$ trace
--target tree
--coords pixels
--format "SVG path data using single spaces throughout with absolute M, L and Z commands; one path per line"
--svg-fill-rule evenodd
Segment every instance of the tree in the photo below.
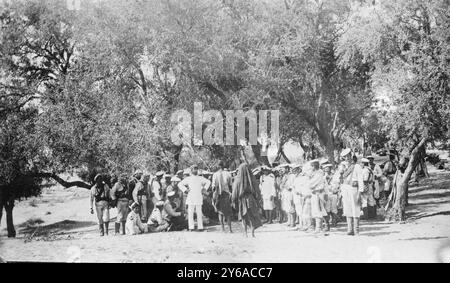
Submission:
M 338 57 L 335 53 L 336 46 L 341 30 L 340 25 L 344 20 L 348 12 L 349 7 L 344 3 L 333 1 L 286 1 L 273 3 L 270 8 L 270 15 L 265 20 L 263 27 L 258 30 L 264 35 L 258 34 L 252 39 L 256 42 L 257 49 L 250 61 L 252 68 L 252 83 L 258 86 L 260 90 L 268 90 L 272 105 L 298 117 L 297 128 L 301 128 L 305 125 L 314 132 L 317 139 L 325 150 L 330 161 L 334 162 L 335 149 L 339 147 L 344 132 L 350 128 L 372 105 L 373 96 L 368 84 L 369 66 L 363 63 L 352 69 L 338 65 Z
M 387 96 L 390 103 L 384 123 L 392 141 L 406 148 L 409 161 L 404 171 L 403 177 L 393 192 L 393 199 L 388 208 L 388 218 L 401 221 L 405 219 L 406 194 L 410 178 L 419 161 L 420 153 L 425 151 L 427 143 L 432 140 L 447 140 L 449 136 L 450 101 L 448 96 L 449 90 L 449 46 L 448 42 L 449 26 L 449 1 L 435 1 L 405 0 L 395 2 L 378 0 L 376 4 L 362 4 L 354 5 L 346 31 L 340 39 L 339 53 L 345 66 L 350 66 L 359 61 L 367 62 L 374 66 L 374 71 L 371 77 L 372 87 Z
M 388 134 L 384 128 L 382 117 L 387 114 L 385 110 L 380 109 L 378 110 L 374 110 L 370 112 L 362 117 L 361 124 L 357 126 L 359 132 L 363 134 L 364 140 L 370 148 L 380 149 L 384 148 L 389 141 Z
M 0 122 L 2 135 L 1 139 L 0 186 L 0 218 L 4 206 L 6 210 L 8 237 L 15 237 L 12 214 L 15 200 L 39 194 L 41 178 L 39 171 L 40 164 L 45 163 L 42 153 L 44 149 L 38 134 L 36 125 L 40 110 L 34 102 L 43 96 L 43 89 L 55 86 L 60 76 L 66 73 L 71 54 L 70 46 L 65 41 L 66 31 L 53 26 L 47 20 L 42 20 L 41 16 L 50 14 L 50 10 L 45 10 L 39 1 L 27 4 L 21 3 L 10 4 L 5 2 L 1 4 L 0 24 L 1 28 L 0 37 Z M 50 34 L 55 36 L 50 40 Z
M 150 126 L 148 114 L 139 111 L 139 105 L 135 99 L 135 85 L 131 84 L 130 72 L 121 72 L 121 65 L 116 63 L 109 66 L 98 64 L 107 58 L 106 54 L 96 54 L 93 48 L 89 50 L 84 49 L 90 38 L 79 38 L 78 16 L 66 9 L 64 1 L 56 5 L 52 1 L 36 0 L 11 3 L 2 3 L 0 43 L 0 79 L 1 103 L 0 107 L 2 132 L 1 189 L 1 209 L 5 206 L 7 214 L 8 236 L 15 236 L 12 218 L 12 210 L 15 200 L 40 193 L 40 183 L 43 178 L 52 178 L 65 187 L 77 186 L 83 188 L 90 189 L 94 170 L 101 167 L 101 172 L 129 172 L 139 165 L 148 165 L 153 148 L 155 133 Z M 78 175 L 84 177 L 84 181 L 66 182 L 57 175 L 62 172 L 80 170 L 87 171 Z

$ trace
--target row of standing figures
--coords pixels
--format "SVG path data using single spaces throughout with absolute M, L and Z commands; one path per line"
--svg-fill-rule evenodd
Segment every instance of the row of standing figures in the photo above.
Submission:
M 392 157 L 381 169 L 372 156 L 368 156 L 357 162 L 349 149 L 340 153 L 343 160 L 336 168 L 326 160 L 312 160 L 305 164 L 287 164 L 272 168 L 264 166 L 252 169 L 244 162 L 234 171 L 227 170 L 224 162 L 220 162 L 218 170 L 213 173 L 199 171 L 197 166 L 178 172 L 173 176 L 161 171 L 156 173 L 153 177 L 138 170 L 130 179 L 125 174 L 111 181 L 111 190 L 101 175 L 95 176 L 95 184 L 91 190 L 91 214 L 96 210 L 101 235 L 108 234 L 109 218 L 109 209 L 113 207 L 117 208 L 117 217 L 115 223 L 115 234 L 137 234 L 149 232 L 176 231 L 187 229 L 191 231 L 204 231 L 203 217 L 205 213 L 210 219 L 217 217 L 224 232 L 226 224 L 232 233 L 232 220 L 237 219 L 242 222 L 244 233 L 247 237 L 248 226 L 251 231 L 251 235 L 255 237 L 255 230 L 262 225 L 262 217 L 270 225 L 274 219 L 300 231 L 327 235 L 331 227 L 336 226 L 339 221 L 347 220 L 347 235 L 358 235 L 360 219 L 374 219 L 381 200 L 388 198 L 400 168 Z

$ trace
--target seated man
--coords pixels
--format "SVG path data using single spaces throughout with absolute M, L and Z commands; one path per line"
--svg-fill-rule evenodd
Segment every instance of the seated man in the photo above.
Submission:
M 166 231 L 170 224 L 162 217 L 162 210 L 164 205 L 164 201 L 160 201 L 156 202 L 155 207 L 152 212 L 147 223 L 148 227 L 149 232 L 159 232 Z
M 171 186 L 170 184 L 167 188 L 167 193 L 169 193 L 173 190 L 175 194 L 174 201 L 178 209 L 179 207 L 180 209 L 181 210 L 177 210 L 184 213 L 185 211 L 185 206 L 183 202 L 184 198 L 184 194 L 178 187 L 178 183 L 182 180 L 175 176 L 171 178 Z
M 128 215 L 126 221 L 126 226 L 125 224 L 126 230 L 126 234 L 129 235 L 134 235 L 147 232 L 147 226 L 143 224 L 142 223 L 139 215 L 140 209 L 140 207 L 138 203 L 134 202 L 130 207 L 131 211 Z
M 186 221 L 182 211 L 182 207 L 178 207 L 178 196 L 175 191 L 172 191 L 167 194 L 167 199 L 164 203 L 164 208 L 162 216 L 163 218 L 170 226 L 169 231 L 180 231 L 186 228 Z

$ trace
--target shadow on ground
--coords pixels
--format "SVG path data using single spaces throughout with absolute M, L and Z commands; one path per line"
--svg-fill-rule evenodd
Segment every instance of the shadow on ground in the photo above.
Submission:
M 52 234 L 67 234 L 72 231 L 77 230 L 83 228 L 92 227 L 96 229 L 97 223 L 92 221 L 81 221 L 65 220 L 47 225 L 40 225 L 44 222 L 38 221 L 40 220 L 34 221 L 29 221 L 31 220 L 25 222 L 18 226 L 19 228 L 19 232 L 29 237 L 35 237 L 48 236 Z
M 383 222 L 375 221 L 361 221 L 360 223 L 360 227 L 359 231 L 361 236 L 367 236 L 371 237 L 380 236 L 384 236 L 399 233 L 399 231 L 393 231 L 388 229 L 392 229 L 392 226 Z M 342 223 L 339 223 L 337 228 L 332 229 L 332 231 L 337 231 L 342 233 L 346 233 L 347 231 L 347 224 L 344 222 L 340 222 Z
M 450 174 L 445 171 L 433 173 L 430 178 L 420 180 L 419 184 L 412 184 L 409 189 L 409 204 L 406 209 L 406 216 L 408 220 L 414 220 L 439 215 L 450 215 L 450 211 L 446 209 L 442 210 L 442 204 L 446 203 L 450 203 Z
M 435 237 L 417 237 L 402 239 L 398 239 L 404 241 L 423 240 L 427 240 L 440 239 L 446 239 L 450 237 L 442 236 L 437 236 Z

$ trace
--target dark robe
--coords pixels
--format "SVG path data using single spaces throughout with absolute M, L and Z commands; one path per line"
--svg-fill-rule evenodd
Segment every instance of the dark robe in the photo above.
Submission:
M 251 224 L 255 229 L 262 226 L 259 211 L 260 209 L 259 202 L 261 198 L 261 194 L 256 180 L 253 175 L 250 171 L 247 164 L 243 163 L 238 167 L 237 174 L 235 178 L 233 183 L 232 198 L 232 202 L 233 206 L 238 212 L 239 221 L 240 220 L 244 219 L 246 222 Z

